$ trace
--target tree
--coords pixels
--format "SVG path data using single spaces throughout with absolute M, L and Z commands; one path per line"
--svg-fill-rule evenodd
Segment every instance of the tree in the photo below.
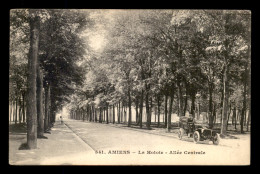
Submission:
M 25 122 L 25 104 L 26 106 L 25 97 L 27 89 L 26 82 L 27 84 L 27 70 L 29 46 L 29 41 L 30 39 L 28 18 L 25 17 L 29 15 L 23 10 L 11 10 L 10 15 L 10 54 L 9 61 L 10 59 L 9 68 L 9 101 L 11 102 L 11 106 L 13 111 L 14 118 L 18 118 L 14 115 L 19 112 L 13 108 L 15 102 L 22 110 L 23 122 Z M 21 122 L 21 118 L 19 118 L 19 122 Z M 23 102 L 17 102 L 22 101 Z M 18 107 L 15 108 L 18 109 Z
M 44 133 L 44 120 L 43 103 L 43 76 L 42 71 L 38 66 L 37 71 L 37 81 L 36 79 L 37 85 L 37 91 L 36 89 L 37 95 L 37 113 L 38 129 L 37 131 L 38 137 L 43 137 Z
M 87 26 L 87 21 L 86 14 L 84 14 L 80 11 L 70 10 L 47 10 L 47 15 L 46 19 L 43 23 L 41 29 L 40 52 L 39 59 L 40 57 L 40 62 L 44 70 L 44 88 L 50 88 L 50 98 L 49 98 L 51 105 L 48 109 L 51 109 L 50 113 L 56 112 L 66 100 L 65 96 L 69 96 L 74 91 L 71 87 L 73 83 L 80 84 L 82 81 L 81 77 L 83 76 L 83 69 L 77 65 L 77 62 L 82 59 L 85 52 L 85 44 L 80 36 L 81 31 Z M 55 118 L 53 114 L 51 114 L 49 120 L 53 123 Z M 52 124 L 48 124 L 49 127 Z
M 37 116 L 36 95 L 36 78 L 37 74 L 36 69 L 38 55 L 39 33 L 40 21 L 39 17 L 35 11 L 30 10 L 30 47 L 28 63 L 28 88 L 27 103 L 31 103 L 27 105 L 27 144 L 30 149 L 34 149 L 37 148 Z
M 71 87 L 73 83 L 81 83 L 82 79 L 83 69 L 77 65 L 77 61 L 82 59 L 86 47 L 80 35 L 87 23 L 87 13 L 84 13 L 71 10 L 66 11 L 58 10 L 12 10 L 10 14 L 10 60 L 10 99 L 16 100 L 18 110 L 18 104 L 20 109 L 19 120 L 20 123 L 23 114 L 23 121 L 27 114 L 27 127 L 28 131 L 27 136 L 28 143 L 29 148 L 36 148 L 35 134 L 37 134 L 37 125 L 39 129 L 39 137 L 43 136 L 43 126 L 46 133 L 55 119 L 55 112 L 60 109 L 66 100 L 66 96 L 70 95 L 74 91 Z M 45 117 L 43 114 L 42 108 L 43 103 L 42 94 L 45 87 Z M 38 110 L 38 120 L 35 116 Z M 25 76 L 28 71 L 28 78 Z M 28 81 L 28 88 L 25 85 Z M 23 102 L 18 102 L 21 98 Z M 27 91 L 27 97 L 24 96 Z M 25 113 L 25 104 L 27 108 Z M 27 69 L 23 68 L 28 65 Z M 25 102 L 25 97 L 28 100 Z M 43 123 L 43 117 L 45 118 Z
M 249 31 L 248 29 L 249 25 L 248 21 L 250 21 L 248 12 L 239 12 L 235 13 L 231 11 L 213 11 L 215 12 L 210 11 L 210 13 L 206 12 L 206 13 L 213 21 L 211 27 L 214 34 L 211 38 L 211 46 L 206 49 L 219 53 L 216 55 L 223 63 L 222 69 L 223 75 L 222 73 L 223 82 L 222 80 L 223 86 L 223 100 L 221 134 L 226 134 L 227 122 L 228 114 L 227 109 L 228 111 L 229 94 L 230 86 L 229 88 L 230 75 L 231 67 L 232 69 L 238 60 L 239 63 L 239 58 L 243 49 L 247 46 L 248 42 L 243 42 L 243 36 L 248 36 Z
M 94 111 L 96 106 L 106 110 L 113 107 L 116 103 L 118 107 L 118 122 L 120 122 L 120 109 L 124 110 L 129 109 L 128 120 L 128 126 L 132 125 L 132 102 L 135 102 L 137 123 L 142 129 L 143 123 L 143 107 L 146 107 L 146 114 L 147 118 L 146 127 L 150 129 L 153 103 L 156 99 L 158 111 L 158 127 L 161 109 L 164 110 L 165 120 L 168 130 L 170 130 L 172 113 L 177 112 L 179 117 L 184 115 L 188 109 L 195 118 L 195 111 L 198 110 L 198 119 L 201 111 L 207 112 L 209 128 L 213 128 L 218 116 L 221 115 L 222 134 L 226 133 L 227 124 L 232 106 L 230 102 L 236 93 L 234 86 L 244 87 L 244 101 L 242 116 L 240 121 L 244 123 L 245 114 L 248 107 L 248 84 L 243 82 L 248 81 L 248 71 L 250 62 L 248 58 L 250 43 L 248 36 L 250 29 L 248 31 L 249 20 L 247 12 L 236 11 L 202 10 L 148 10 L 146 11 L 117 11 L 108 14 L 106 18 L 101 20 L 102 25 L 97 25 L 105 30 L 105 47 L 98 51 L 91 50 L 85 63 L 87 73 L 93 73 L 92 77 L 88 76 L 89 82 L 76 87 L 82 89 L 83 93 L 87 93 L 86 98 L 81 100 L 87 100 L 92 107 L 89 111 Z M 162 103 L 161 97 L 164 96 L 164 107 L 160 107 Z M 201 104 L 196 110 L 196 103 Z M 94 101 L 94 108 L 90 103 Z M 107 11 L 102 12 L 105 16 Z

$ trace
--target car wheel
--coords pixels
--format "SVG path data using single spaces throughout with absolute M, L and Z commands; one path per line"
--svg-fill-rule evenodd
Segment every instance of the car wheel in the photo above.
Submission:
M 182 128 L 180 128 L 178 132 L 178 138 L 181 140 L 184 134 L 184 129 Z
M 198 131 L 195 131 L 193 135 L 193 139 L 194 143 L 198 143 L 200 139 L 200 135 Z
M 220 140 L 220 137 L 218 133 L 217 132 L 213 138 L 213 144 L 218 145 Z

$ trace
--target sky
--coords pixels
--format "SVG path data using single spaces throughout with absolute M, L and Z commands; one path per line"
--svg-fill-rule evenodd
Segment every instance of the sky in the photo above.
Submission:
M 107 43 L 106 36 L 108 33 L 108 31 L 106 29 L 106 25 L 113 22 L 113 19 L 115 14 L 117 10 L 107 10 L 103 9 L 105 10 L 90 10 L 90 18 L 95 21 L 95 27 L 92 29 L 88 29 L 84 32 L 87 32 L 85 33 L 88 38 L 88 41 L 90 46 L 94 51 L 98 52 L 102 52 L 102 51 L 106 44 Z

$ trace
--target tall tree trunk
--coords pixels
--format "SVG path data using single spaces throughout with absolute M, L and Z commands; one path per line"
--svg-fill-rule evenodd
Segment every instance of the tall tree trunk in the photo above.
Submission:
M 151 121 L 153 108 L 153 98 L 151 94 L 150 99 L 150 106 L 149 119 L 149 123 L 151 127 Z
M 52 115 L 53 117 L 52 113 L 54 112 L 53 109 L 53 102 L 54 102 L 52 97 L 51 96 L 51 83 L 50 86 L 48 93 L 49 97 L 48 95 L 49 101 L 49 105 L 48 116 L 49 114 L 48 119 L 48 123 L 49 127 L 48 127 L 50 130 L 51 126 Z
M 168 110 L 167 112 L 168 104 L 168 96 L 166 93 L 165 98 L 165 104 L 164 109 L 165 107 L 164 111 L 165 119 L 164 117 L 165 121 L 165 127 L 167 127 L 167 120 L 168 120 L 167 116 Z
M 248 114 L 247 127 L 247 131 L 249 131 L 249 125 L 251 117 L 251 109 L 249 109 Z M 250 106 L 249 105 L 249 107 L 250 107 Z
M 246 115 L 247 111 L 246 109 L 244 119 L 244 126 L 246 126 L 247 118 L 247 113 Z
M 94 119 L 94 108 L 91 104 L 90 106 L 91 112 L 91 120 L 93 123 Z
M 224 68 L 223 83 L 223 101 L 222 116 L 221 133 L 222 135 L 226 135 L 227 121 L 228 108 L 229 92 L 229 86 L 228 82 L 229 84 L 228 71 L 228 67 L 225 62 Z
M 120 125 L 120 113 L 121 111 L 120 106 L 120 102 L 119 100 L 118 107 L 118 122 Z
M 12 113 L 11 118 L 12 116 L 12 120 L 14 123 L 14 119 L 15 109 L 15 101 L 12 101 Z
M 232 106 L 230 101 L 229 113 L 228 113 L 227 126 L 226 130 L 228 130 L 229 121 L 230 115 L 232 111 Z
M 197 120 L 201 119 L 200 118 L 200 111 L 201 113 L 200 108 L 200 101 L 198 101 L 197 106 Z M 198 100 L 199 100 L 199 99 L 198 98 Z
M 113 124 L 115 124 L 115 108 L 114 103 L 112 107 L 113 107 Z
M 163 115 L 162 121 L 163 119 L 163 123 L 165 123 L 165 118 L 164 117 L 165 115 L 163 113 L 162 117 Z
M 176 97 L 177 101 L 176 99 L 177 111 L 177 115 L 179 118 L 180 114 L 180 105 L 179 94 L 178 89 L 177 87 L 177 92 Z
M 19 112 L 18 116 L 19 120 L 19 124 L 21 124 L 22 114 L 21 100 L 21 97 L 19 95 L 19 101 L 18 99 L 19 103 Z
M 108 111 L 107 109 L 108 113 L 108 121 L 110 124 L 111 120 L 111 106 L 108 106 Z
M 91 105 L 89 106 L 90 110 L 90 121 L 89 119 L 90 123 L 93 119 L 93 109 Z
M 81 121 L 83 116 L 82 113 L 82 108 L 80 108 L 79 111 L 79 118 Z
M 89 112 L 88 105 L 85 106 L 86 114 L 85 120 L 88 121 L 89 121 Z
M 186 90 L 185 101 L 184 105 L 183 114 L 185 117 L 187 109 L 188 97 L 187 88 Z
M 142 128 L 142 124 L 143 112 L 143 103 L 144 93 L 142 88 L 141 92 L 141 96 L 140 107 L 139 111 L 140 113 L 139 120 L 140 128 Z
M 21 102 L 18 103 L 20 103 L 19 108 L 19 124 L 21 124 L 22 117 L 22 113 Z
M 126 115 L 127 117 L 126 113 L 127 114 L 126 108 L 127 110 L 127 108 L 124 104 L 124 121 L 125 125 L 127 121 Z
M 44 126 L 44 131 L 47 131 L 49 125 L 48 124 L 49 110 L 49 98 L 47 97 L 49 97 L 48 93 L 49 89 L 49 84 L 47 84 L 45 90 L 45 111 Z
M 93 106 L 90 105 L 90 112 L 91 110 L 90 117 L 91 118 L 90 122 L 93 121 L 94 116 L 93 118 L 94 114 Z
M 217 108 L 215 102 L 213 105 L 213 117 L 214 119 L 213 128 L 216 122 L 216 116 L 217 118 L 216 113 Z
M 15 124 L 17 124 L 17 120 L 18 110 L 18 99 L 16 97 L 16 106 L 15 119 Z
M 121 116 L 121 122 L 124 123 L 126 121 L 124 119 L 125 115 L 124 111 L 125 109 L 124 110 L 125 105 L 124 107 L 124 101 L 122 101 L 122 105 Z
M 172 106 L 174 98 L 174 94 L 171 94 L 170 98 L 170 102 L 169 111 L 168 118 L 167 123 L 168 121 L 167 125 L 167 129 L 169 133 L 171 129 L 171 120 L 172 110 Z
M 244 119 L 245 117 L 246 119 L 246 101 L 247 97 L 246 99 L 247 85 L 247 81 L 248 83 L 247 78 L 247 66 L 246 64 L 244 75 L 244 83 L 243 87 L 244 85 L 243 98 L 243 105 L 241 117 L 240 128 L 241 126 L 240 132 L 243 133 L 244 133 L 243 127 Z
M 247 131 L 251 131 L 249 129 L 249 124 L 251 121 L 251 75 L 250 77 L 251 71 L 251 61 L 249 61 L 249 63 L 248 68 L 249 66 L 248 73 L 248 94 L 250 98 L 249 99 L 248 103 L 249 109 L 248 116 L 247 127 Z M 249 58 L 251 58 L 251 54 L 250 52 Z M 249 52 L 251 51 L 250 49 Z M 251 124 L 250 125 L 251 127 Z
M 25 93 L 22 94 L 23 100 L 23 105 L 22 103 L 23 113 L 23 123 L 25 123 Z
M 94 112 L 94 107 L 90 105 L 90 109 L 91 111 L 90 116 L 91 120 L 90 123 L 92 121 L 93 123 L 94 119 L 94 114 L 95 110 Z
M 86 117 L 86 110 L 83 106 L 82 109 L 82 117 L 83 123 L 85 121 Z
M 109 111 L 110 110 L 109 112 L 110 116 L 110 122 L 113 123 L 113 105 L 109 107 Z
M 27 144 L 29 148 L 29 149 L 33 149 L 37 148 L 37 115 L 36 94 L 36 76 L 37 72 L 36 71 L 36 67 L 38 56 L 38 52 L 39 34 L 40 20 L 38 16 L 34 17 L 33 16 L 32 10 L 28 10 L 31 17 L 29 22 L 30 26 L 30 47 L 29 51 L 28 68 L 28 87 L 27 106 Z M 36 15 L 35 12 L 34 15 Z
M 161 107 L 160 99 L 160 95 L 158 95 L 157 101 L 157 105 L 158 109 L 157 107 L 158 111 L 158 119 L 157 126 L 159 129 L 160 123 L 160 105 Z
M 191 114 L 194 119 L 195 117 L 195 92 L 192 92 L 191 95 Z
M 13 101 L 11 101 L 10 113 L 8 114 L 10 114 L 9 119 L 10 124 L 11 124 L 13 111 Z
M 99 119 L 99 123 L 102 123 L 102 107 L 100 107 Z
M 238 111 L 237 117 L 238 125 L 240 125 L 241 117 L 242 110 L 240 108 Z
M 50 92 L 50 88 L 51 88 L 49 83 L 47 90 L 47 106 L 48 104 L 47 111 L 47 120 L 46 120 L 48 128 L 47 126 L 47 131 L 50 127 L 50 123 L 51 111 L 50 113 L 51 109 L 51 103 Z
M 38 125 L 38 129 L 37 131 L 38 137 L 42 137 L 44 133 L 44 123 L 43 106 L 43 100 L 42 96 L 43 92 L 43 76 L 42 71 L 39 66 L 38 64 L 37 71 L 37 113 Z
M 149 119 L 150 115 L 149 100 L 149 94 L 147 90 L 146 94 L 145 98 L 146 96 L 145 102 L 146 100 L 146 116 L 147 120 L 146 121 L 146 125 L 147 129 L 150 129 L 150 124 Z
M 123 102 L 121 102 L 120 107 L 120 123 L 123 123 Z
M 234 108 L 232 111 L 232 127 L 234 124 Z
M 246 99 L 243 99 L 243 104 L 240 117 L 240 133 L 244 133 L 244 128 L 246 120 L 246 108 L 244 107 L 247 107 L 243 105 L 247 105 L 244 103 L 246 103 L 245 100 Z M 244 95 L 243 97 L 244 98 Z
M 123 102 L 122 100 L 121 107 L 121 112 L 120 110 L 121 114 L 121 120 L 120 118 L 122 124 L 124 121 L 123 120 L 124 114 L 124 110 L 123 112 L 124 108 Z
M 139 112 L 138 114 L 139 101 L 138 97 L 136 95 L 136 103 L 135 101 L 136 108 L 135 106 L 136 110 L 136 122 L 138 125 L 139 121 L 139 117 L 138 119 Z
M 213 120 L 214 122 L 213 113 L 213 101 L 212 97 L 213 89 L 210 83 L 209 84 L 209 128 L 212 129 L 213 127 Z
M 221 115 L 220 113 L 221 117 L 220 120 L 222 123 L 223 111 L 223 107 L 224 95 L 224 91 L 222 88 L 221 95 L 221 99 L 220 106 L 221 106 L 220 111 Z M 223 81 L 223 80 L 222 79 L 222 81 Z
M 82 116 L 83 123 L 85 120 L 85 109 L 82 108 L 83 114 L 83 118 Z
M 109 123 L 108 116 L 108 107 L 109 107 L 107 103 L 106 112 L 106 123 L 108 124 Z
M 9 119 L 9 125 L 11 122 L 11 109 L 10 98 L 9 100 L 9 116 L 8 121 Z
M 106 119 L 105 120 L 106 117 L 106 109 L 107 108 L 103 107 L 103 120 L 105 123 Z
M 179 106 L 178 104 L 179 111 L 178 115 L 179 117 L 184 115 L 181 114 L 185 113 L 183 111 L 183 103 L 182 88 L 181 83 L 179 79 L 177 80 L 178 92 L 178 100 Z
M 92 120 L 94 123 L 95 119 L 95 108 L 93 104 L 92 109 Z
M 154 106 L 153 110 L 154 108 L 154 123 L 156 123 L 157 111 L 157 106 Z
M 237 127 L 237 109 L 235 105 L 233 112 L 232 117 L 234 117 L 235 127 L 235 129 L 237 129 L 236 125 Z
M 12 121 L 15 122 L 15 116 L 16 112 L 15 114 L 16 110 L 16 99 L 14 99 L 13 104 L 13 108 L 14 106 L 13 110 Z
M 52 89 L 50 85 L 50 115 L 49 120 L 50 118 L 49 122 L 50 128 L 52 127 L 54 122 L 55 116 L 55 111 L 56 113 L 55 108 L 55 101 L 53 97 L 51 97 L 52 95 Z
M 21 123 L 21 98 L 19 95 L 18 100 L 18 115 L 17 120 L 19 123 L 20 125 Z
M 97 119 L 97 111 L 98 113 L 96 106 L 95 108 L 95 122 L 99 121 Z
M 93 121 L 92 120 L 92 108 L 89 104 L 88 108 L 89 106 L 89 122 Z
M 237 120 L 237 116 L 236 111 L 237 113 L 236 107 L 235 105 L 234 110 L 234 114 L 233 112 L 234 116 L 233 116 L 235 120 L 234 123 L 235 121 L 235 129 L 236 131 Z
M 129 86 L 128 89 L 129 87 L 128 92 L 128 103 L 129 107 L 128 105 L 129 109 L 129 113 L 128 122 L 128 127 L 132 126 L 131 125 L 132 117 L 131 108 L 132 104 L 131 97 L 130 85 L 127 86 Z
M 88 105 L 89 111 L 89 120 L 87 121 L 91 122 L 92 120 L 92 109 L 90 105 Z
M 87 121 L 89 121 L 90 123 L 91 117 L 91 109 L 88 103 L 87 105 Z
M 79 120 L 82 120 L 82 109 L 80 107 L 78 110 L 79 116 Z
M 248 90 L 248 96 L 250 97 L 248 103 L 249 109 L 248 116 L 247 127 L 247 131 L 249 131 L 249 124 L 251 121 L 251 44 L 249 44 L 248 49 L 248 64 L 247 62 L 248 66 L 247 76 Z M 251 124 L 250 125 L 251 127 Z

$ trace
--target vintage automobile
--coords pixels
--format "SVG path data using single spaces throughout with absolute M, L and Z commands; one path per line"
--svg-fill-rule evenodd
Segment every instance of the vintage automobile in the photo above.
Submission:
M 200 141 L 209 140 L 213 142 L 213 144 L 218 145 L 220 140 L 219 134 L 215 131 L 211 129 L 209 129 L 200 125 L 195 125 L 194 118 L 190 117 L 186 117 L 182 116 L 184 117 L 180 117 L 179 121 L 179 125 L 178 138 L 181 140 L 184 135 L 186 135 L 193 138 L 194 143 L 198 143 Z

